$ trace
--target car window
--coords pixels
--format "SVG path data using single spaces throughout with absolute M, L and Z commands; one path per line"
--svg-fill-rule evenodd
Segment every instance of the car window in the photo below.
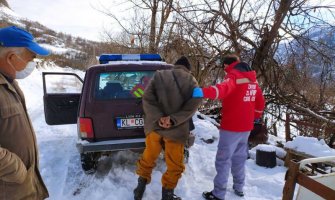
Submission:
M 155 71 L 128 71 L 126 72 L 110 72 L 102 73 L 98 74 L 97 80 L 98 80 L 97 86 L 95 92 L 95 98 L 99 100 L 118 99 L 123 99 L 140 98 L 144 95 L 144 90 Z
M 72 75 L 64 74 L 56 74 L 58 75 L 53 74 L 51 75 L 45 75 L 45 82 L 46 92 L 49 94 L 54 94 L 67 93 L 65 94 L 72 93 L 81 93 L 83 83 L 82 85 L 82 83 L 79 79 Z

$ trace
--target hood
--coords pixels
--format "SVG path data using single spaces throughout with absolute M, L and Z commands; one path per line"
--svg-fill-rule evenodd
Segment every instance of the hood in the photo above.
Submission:
M 238 62 L 238 61 L 231 64 L 227 67 L 226 66 L 225 71 L 229 74 L 234 74 L 238 77 L 240 78 L 241 77 L 248 78 L 250 81 L 255 82 L 256 80 L 256 73 L 247 63 L 243 62 Z
M 186 67 L 183 65 L 174 65 L 173 69 L 181 69 L 189 73 L 190 73 L 190 70 Z

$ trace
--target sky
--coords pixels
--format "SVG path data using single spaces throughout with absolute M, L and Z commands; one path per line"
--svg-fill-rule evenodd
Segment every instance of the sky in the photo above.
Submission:
M 88 39 L 98 41 L 102 39 L 101 34 L 105 28 L 108 29 L 118 29 L 117 24 L 109 17 L 100 12 L 96 8 L 100 8 L 102 4 L 114 14 L 119 15 L 125 11 L 123 4 L 119 3 L 116 3 L 112 0 L 56 0 L 58 1 L 50 0 L 7 0 L 8 4 L 14 11 L 14 12 L 22 17 L 38 22 L 56 31 L 59 31 Z

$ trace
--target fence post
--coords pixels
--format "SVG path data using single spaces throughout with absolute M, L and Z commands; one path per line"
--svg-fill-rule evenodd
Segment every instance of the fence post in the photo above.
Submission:
M 297 177 L 299 170 L 300 163 L 298 161 L 296 162 L 295 160 L 291 160 L 289 163 L 288 170 L 286 173 L 285 178 L 286 181 L 283 190 L 283 196 L 282 200 L 292 200 L 294 195 L 295 185 L 296 185 Z

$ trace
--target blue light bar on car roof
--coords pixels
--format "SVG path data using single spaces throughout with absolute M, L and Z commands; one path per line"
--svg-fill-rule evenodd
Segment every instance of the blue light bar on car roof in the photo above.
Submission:
M 99 59 L 100 64 L 106 64 L 111 61 L 144 61 L 142 60 L 149 61 L 162 61 L 162 59 L 160 55 L 158 54 L 102 54 Z

